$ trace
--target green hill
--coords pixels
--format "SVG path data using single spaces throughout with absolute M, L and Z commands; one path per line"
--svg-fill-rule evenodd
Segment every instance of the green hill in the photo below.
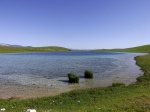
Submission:
M 41 47 L 19 47 L 5 46 L 0 46 L 0 53 L 9 53 L 24 52 L 48 52 L 63 51 L 69 51 L 69 49 L 62 47 L 53 46 Z
M 62 47 L 54 46 L 38 47 L 20 47 L 16 46 L 18 47 L 12 46 L 0 46 L 0 53 L 10 53 L 25 52 L 53 52 L 66 51 L 70 51 L 70 49 Z M 99 52 L 137 52 L 146 53 L 150 53 L 150 45 L 145 45 L 141 46 L 129 48 L 121 49 L 100 49 L 92 50 L 90 51 Z
M 145 45 L 141 46 L 129 48 L 121 49 L 101 49 L 93 50 L 91 51 L 105 52 L 137 52 L 146 53 L 150 53 L 150 45 Z

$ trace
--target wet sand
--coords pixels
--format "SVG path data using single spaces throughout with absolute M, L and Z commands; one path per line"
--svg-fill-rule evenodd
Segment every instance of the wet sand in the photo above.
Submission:
M 10 86 L 12 85 L 8 86 L 7 84 L 7 87 L 0 87 L 0 98 L 3 99 L 20 99 L 35 98 L 47 96 L 52 96 L 57 95 L 61 93 L 70 91 L 72 89 L 66 88 L 53 89 L 40 87 L 32 86 Z

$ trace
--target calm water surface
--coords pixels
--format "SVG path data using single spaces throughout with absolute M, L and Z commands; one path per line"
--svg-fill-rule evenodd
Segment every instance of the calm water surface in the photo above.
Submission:
M 92 52 L 49 52 L 47 53 L 20 53 L 4 54 L 0 54 L 0 79 L 1 85 L 13 84 L 20 85 L 34 85 L 52 87 L 58 87 L 67 86 L 68 84 L 67 79 L 68 81 L 67 74 L 67 73 L 71 72 L 76 74 L 80 76 L 80 84 L 79 86 L 83 87 L 88 85 L 89 86 L 102 86 L 109 85 L 113 82 L 123 82 L 127 84 L 131 83 L 136 81 L 136 77 L 143 74 L 139 67 L 135 65 L 134 57 L 138 55 L 142 55 L 144 54 L 136 53 L 114 53 Z M 94 73 L 94 79 L 92 80 L 85 79 L 83 78 L 84 74 L 84 71 L 87 69 L 92 70 Z

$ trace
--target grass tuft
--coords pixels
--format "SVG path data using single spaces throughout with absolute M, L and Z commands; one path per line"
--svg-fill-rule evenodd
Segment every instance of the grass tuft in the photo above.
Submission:
M 89 70 L 85 70 L 84 77 L 87 78 L 93 79 L 93 72 Z
M 125 84 L 120 82 L 116 82 L 118 83 L 114 83 L 113 82 L 112 87 L 125 87 Z
M 79 76 L 76 75 L 71 73 L 68 73 L 69 83 L 79 83 Z

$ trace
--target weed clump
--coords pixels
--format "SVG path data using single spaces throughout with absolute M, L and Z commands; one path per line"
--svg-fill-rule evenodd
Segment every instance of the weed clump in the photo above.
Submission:
M 125 87 L 125 84 L 120 82 L 116 82 L 118 83 L 114 83 L 113 82 L 112 87 Z
M 87 78 L 93 79 L 93 72 L 89 70 L 85 70 L 84 77 Z
M 79 76 L 76 75 L 72 73 L 68 73 L 69 83 L 79 83 Z
M 144 75 L 137 78 L 137 81 L 140 82 L 150 81 L 150 74 L 148 73 L 144 74 Z

